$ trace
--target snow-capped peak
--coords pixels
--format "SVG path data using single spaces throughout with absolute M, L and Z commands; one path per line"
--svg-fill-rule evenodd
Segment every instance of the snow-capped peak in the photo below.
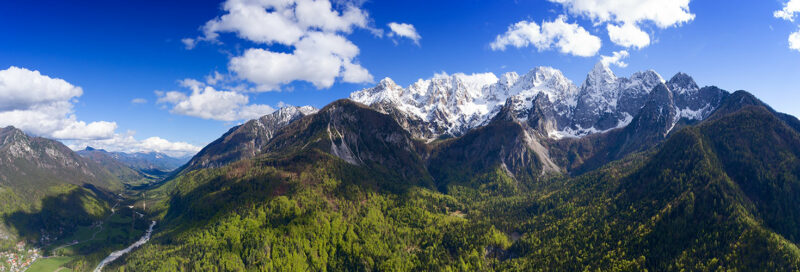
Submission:
M 319 110 L 311 106 L 286 106 L 279 109 L 274 112 L 261 117 L 257 119 L 252 120 L 258 126 L 271 128 L 273 131 L 277 127 L 285 126 L 287 124 L 301 117 L 315 113 Z
M 514 84 L 519 79 L 519 75 L 515 72 L 508 72 L 506 73 L 505 73 L 500 77 L 499 82 L 500 84 L 506 86 L 510 86 Z
M 598 61 L 587 76 L 585 83 L 587 85 L 593 85 L 597 86 L 614 83 L 617 78 L 610 68 L 608 64 Z
M 652 89 L 665 81 L 659 74 L 652 70 L 633 73 L 629 78 L 616 76 L 607 64 L 598 62 L 588 74 L 580 89 L 561 72 L 553 67 L 536 67 L 522 75 L 512 72 L 502 74 L 499 78 L 492 73 L 466 74 L 461 73 L 453 74 L 439 73 L 428 79 L 420 79 L 404 89 L 389 78 L 383 79 L 374 87 L 352 93 L 349 99 L 369 105 L 380 105 L 376 107 L 404 120 L 399 122 L 418 137 L 430 139 L 444 135 L 460 136 L 470 129 L 488 123 L 503 107 L 507 107 L 511 117 L 520 122 L 531 122 L 546 125 L 534 125 L 544 134 L 552 137 L 571 136 L 579 137 L 589 134 L 626 126 L 644 105 Z M 697 86 L 690 77 L 680 74 L 673 78 L 669 83 L 680 82 L 682 86 Z M 682 96 L 676 94 L 676 105 L 682 105 Z M 698 106 L 690 106 L 690 110 L 699 110 Z M 704 114 L 709 108 L 703 108 Z M 535 118 L 529 119 L 533 113 Z
M 687 92 L 693 92 L 699 90 L 699 88 L 693 78 L 686 74 L 681 72 L 679 72 L 671 78 L 667 84 L 670 89 L 674 92 L 679 94 L 683 94 Z
M 436 137 L 443 134 L 460 135 L 469 129 L 485 123 L 498 112 L 508 99 L 512 96 L 521 101 L 520 106 L 529 108 L 533 99 L 540 93 L 545 93 L 551 101 L 569 101 L 573 103 L 578 89 L 559 70 L 548 67 L 537 67 L 522 76 L 512 72 L 504 74 L 499 78 L 492 73 L 466 74 L 460 73 L 449 75 L 441 72 L 428 79 L 420 79 L 406 88 L 402 88 L 386 79 L 382 80 L 377 86 L 352 93 L 349 99 L 369 105 L 379 102 L 391 104 L 399 110 L 415 119 L 422 120 L 431 126 L 425 130 L 432 133 L 427 136 Z

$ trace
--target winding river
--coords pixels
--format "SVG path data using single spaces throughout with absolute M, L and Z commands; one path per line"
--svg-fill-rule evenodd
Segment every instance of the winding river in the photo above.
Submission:
M 109 256 L 102 260 L 95 269 L 94 272 L 100 272 L 105 265 L 117 259 L 123 255 L 140 246 L 148 242 L 152 234 L 153 228 L 156 224 L 156 221 L 152 221 L 150 226 L 146 233 L 137 241 L 128 247 L 122 250 L 112 252 Z

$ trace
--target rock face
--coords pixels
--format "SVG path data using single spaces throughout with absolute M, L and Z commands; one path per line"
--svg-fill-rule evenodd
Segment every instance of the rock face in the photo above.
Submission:
M 232 128 L 218 139 L 206 146 L 187 163 L 179 172 L 186 172 L 200 168 L 219 167 L 238 160 L 246 158 L 251 158 L 261 153 L 263 147 L 275 134 L 279 130 L 289 124 L 305 116 L 317 112 L 315 108 L 309 106 L 297 107 L 291 106 L 282 108 L 270 114 L 264 116 L 258 119 L 251 120 L 241 125 Z
M 644 104 L 650 91 L 657 85 L 663 82 L 662 77 L 652 70 L 634 73 L 630 78 L 617 78 L 606 64 L 598 63 L 589 74 L 581 88 L 577 104 L 574 110 L 571 127 L 563 131 L 569 136 L 581 136 L 624 126 L 628 124 Z
M 682 118 L 686 118 L 690 120 L 702 120 L 709 116 L 719 105 L 727 92 L 715 87 L 709 87 L 699 88 L 691 77 L 684 73 L 678 73 L 666 83 L 668 87 L 673 93 L 675 106 L 678 111 L 678 115 Z
M 424 144 L 416 140 L 390 116 L 376 111 L 363 105 L 346 99 L 342 99 L 329 104 L 316 113 L 293 122 L 279 131 L 263 149 L 265 154 L 292 154 L 321 151 L 339 158 L 350 165 L 368 170 L 370 174 L 382 177 L 391 183 L 402 184 L 414 184 L 428 187 L 432 186 L 432 181 L 425 168 L 423 159 L 419 154 L 424 152 Z
M 701 120 L 714 110 L 723 96 L 723 91 L 715 88 L 699 88 L 692 78 L 680 72 L 667 82 L 653 70 L 633 73 L 630 78 L 618 77 L 604 63 L 597 63 L 589 73 L 581 86 L 577 87 L 558 70 L 550 67 L 537 67 L 522 76 L 510 72 L 498 77 L 490 73 L 469 75 L 461 74 L 448 75 L 442 74 L 427 80 L 420 80 L 405 89 L 388 78 L 383 79 L 377 86 L 352 93 L 350 99 L 370 106 L 393 117 L 415 137 L 430 140 L 442 137 L 457 137 L 476 127 L 486 125 L 503 107 L 507 107 L 515 119 L 534 128 L 538 134 L 548 138 L 580 137 L 627 126 L 646 104 L 653 89 L 660 84 L 666 84 L 673 94 L 672 105 L 680 117 L 692 120 Z

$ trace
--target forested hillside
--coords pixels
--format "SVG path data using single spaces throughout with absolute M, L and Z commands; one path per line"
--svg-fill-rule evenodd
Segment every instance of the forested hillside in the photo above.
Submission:
M 410 139 L 399 125 L 384 120 L 390 117 L 341 100 L 286 127 L 267 144 L 263 154 L 221 167 L 196 170 L 169 181 L 153 191 L 161 196 L 155 217 L 161 222 L 154 240 L 110 267 L 125 271 L 238 270 L 392 271 L 549 270 L 703 271 L 732 270 L 800 270 L 797 226 L 800 221 L 800 135 L 792 125 L 797 120 L 779 115 L 745 92 L 731 94 L 708 120 L 672 132 L 666 140 L 585 173 L 537 175 L 544 166 L 540 154 L 515 131 L 514 125 L 491 125 L 451 140 L 423 143 Z

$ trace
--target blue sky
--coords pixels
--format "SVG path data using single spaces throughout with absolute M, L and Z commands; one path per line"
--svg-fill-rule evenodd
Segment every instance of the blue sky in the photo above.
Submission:
M 487 1 L 466 0 L 462 1 L 368 1 L 358 4 L 334 1 L 332 14 L 343 14 L 350 9 L 360 16 L 336 29 L 323 30 L 329 26 L 305 29 L 299 41 L 277 41 L 269 36 L 287 29 L 258 23 L 227 23 L 219 18 L 232 13 L 218 1 L 3 1 L 0 7 L 0 70 L 14 66 L 24 69 L 22 73 L 37 71 L 44 77 L 63 79 L 69 88 L 80 88 L 81 95 L 61 93 L 53 98 L 71 105 L 58 112 L 66 121 L 60 123 L 78 130 L 85 128 L 98 133 L 72 133 L 56 125 L 48 131 L 32 125 L 29 132 L 62 139 L 74 146 L 91 144 L 129 151 L 154 149 L 179 154 L 205 145 L 248 116 L 278 107 L 279 103 L 320 107 L 353 91 L 371 86 L 383 77 L 390 77 L 403 86 L 436 73 L 515 72 L 523 73 L 536 66 L 551 66 L 563 71 L 565 75 L 579 85 L 593 65 L 601 58 L 622 50 L 628 51 L 627 67 L 612 67 L 616 74 L 626 76 L 638 70 L 653 69 L 667 79 L 680 70 L 692 75 L 699 85 L 715 85 L 728 90 L 748 90 L 778 110 L 800 117 L 800 48 L 792 49 L 788 38 L 800 28 L 797 23 L 774 15 L 788 4 L 786 0 L 750 1 L 690 1 L 683 12 L 693 17 L 687 20 L 650 17 L 626 19 L 630 14 L 614 13 L 614 6 L 608 8 L 615 17 L 602 19 L 602 10 L 581 10 L 579 5 L 602 0 L 575 0 Z M 290 54 L 316 32 L 343 39 L 342 44 L 355 46 L 358 50 L 336 60 L 361 66 L 350 80 L 339 74 L 331 84 L 323 83 L 325 76 L 267 72 L 251 67 L 228 69 L 237 57 L 246 62 L 245 53 L 252 49 Z M 503 50 L 492 49 L 491 44 L 518 22 L 536 23 L 537 27 L 559 20 L 600 40 L 599 49 L 581 47 L 590 53 L 562 52 L 557 44 L 559 37 L 551 38 L 550 48 L 508 46 Z M 230 114 L 202 115 L 204 108 L 193 108 L 192 87 L 203 93 L 208 86 L 214 89 L 214 94 L 230 98 L 236 109 L 227 112 L 226 105 L 201 104 Z M 609 38 L 608 25 L 621 26 L 628 22 L 645 33 L 651 42 L 630 41 L 626 44 Z M 393 32 L 387 24 L 392 22 L 410 24 L 421 38 L 417 41 Z M 0 110 L 18 110 L 53 101 L 23 99 L 20 106 Z M 223 79 L 212 85 L 205 78 L 219 72 Z M 203 25 L 214 24 L 218 31 L 204 32 Z M 328 43 L 310 43 L 313 52 L 329 52 L 314 46 Z M 646 0 L 657 7 L 662 2 L 683 2 L 667 0 Z M 268 36 L 246 36 L 247 31 Z M 191 50 L 183 39 L 193 39 Z M 133 99 L 143 99 L 144 103 L 133 103 Z

